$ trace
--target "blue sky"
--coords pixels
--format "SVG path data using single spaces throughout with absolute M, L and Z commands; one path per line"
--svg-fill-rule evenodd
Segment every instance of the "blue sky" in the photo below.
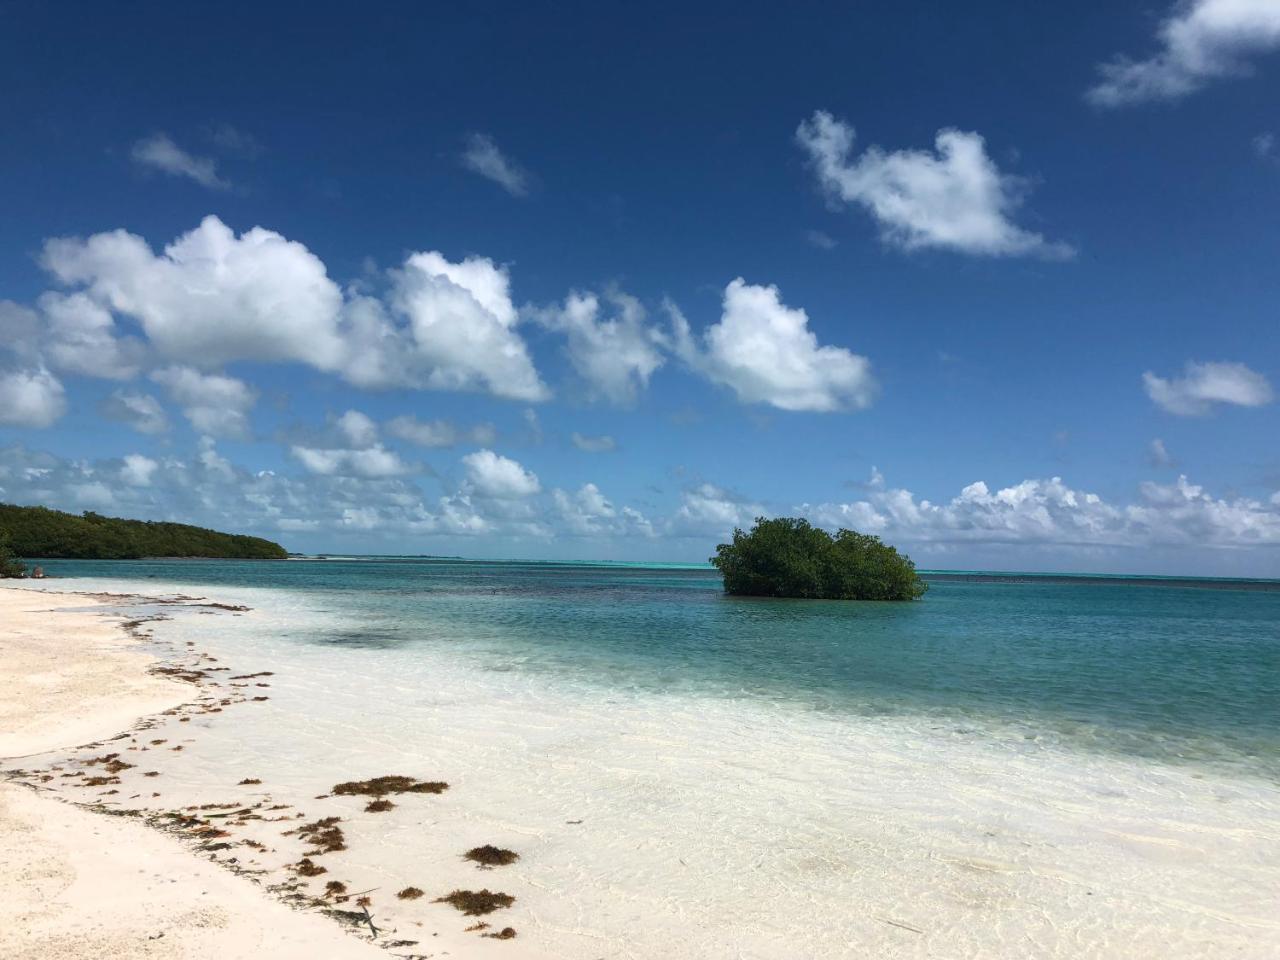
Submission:
M 1277 217 L 1280 212 L 1280 6 L 1275 0 L 1201 0 L 1172 6 L 1089 4 L 1049 11 L 1012 3 L 820 5 L 568 5 L 551 17 L 527 6 L 488 4 L 469 11 L 341 4 L 91 7 L 0 5 L 4 138 L 0 150 L 0 499 L 257 531 L 302 550 L 693 560 L 759 512 L 878 532 L 928 566 L 1280 575 L 1280 456 Z

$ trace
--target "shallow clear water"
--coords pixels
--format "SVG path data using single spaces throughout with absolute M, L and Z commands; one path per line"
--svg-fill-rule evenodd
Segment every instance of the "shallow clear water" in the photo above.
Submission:
M 481 667 L 561 676 L 607 688 L 785 704 L 838 715 L 908 715 L 979 726 L 993 735 L 1062 742 L 1077 748 L 1170 761 L 1227 765 L 1241 774 L 1280 778 L 1280 592 L 1085 583 L 934 583 L 924 601 L 911 605 L 726 599 L 714 570 L 682 568 L 417 560 L 48 562 L 52 575 L 152 579 L 201 587 L 275 588 L 305 594 L 308 609 L 342 614 L 333 627 L 301 626 L 291 637 L 300 643 L 398 651 L 407 658 L 428 647 L 454 649 Z

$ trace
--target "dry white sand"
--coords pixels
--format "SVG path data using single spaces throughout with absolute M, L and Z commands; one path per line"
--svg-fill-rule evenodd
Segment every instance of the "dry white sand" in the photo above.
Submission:
M 177 841 L 136 822 L 94 814 L 13 784 L 0 783 L 0 902 L 6 906 L 0 929 L 0 956 L 8 960 L 69 960 L 73 958 L 315 958 L 384 960 L 389 954 L 348 934 L 324 917 L 294 910 L 259 891 L 252 884 L 192 855 Z M 108 738 L 131 726 L 139 717 L 175 706 L 191 697 L 189 686 L 146 673 L 149 660 L 119 626 L 120 620 L 80 609 L 96 602 L 92 599 L 6 586 L 0 593 L 0 763 L 6 768 L 22 766 L 20 757 Z

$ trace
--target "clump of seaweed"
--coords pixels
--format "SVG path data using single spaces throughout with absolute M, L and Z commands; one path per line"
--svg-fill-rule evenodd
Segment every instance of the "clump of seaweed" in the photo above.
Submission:
M 308 857 L 304 857 L 294 866 L 294 870 L 301 876 L 308 877 L 318 876 L 327 872 L 327 868 L 316 864 Z
M 415 900 L 421 898 L 424 894 L 423 890 L 410 886 L 403 889 L 396 894 L 397 898 L 403 900 Z
M 245 778 L 237 784 L 242 786 L 247 785 L 259 785 L 263 782 L 259 779 L 255 778 Z
M 464 854 L 464 858 L 484 867 L 503 866 L 513 863 L 519 859 L 519 855 L 513 851 L 491 845 L 484 845 L 472 849 Z
M 464 928 L 464 932 L 476 932 L 490 928 L 490 924 L 482 921 Z
M 95 776 L 84 779 L 79 785 L 85 787 L 94 787 L 118 784 L 122 781 L 117 777 L 111 776 Z
M 505 927 L 500 932 L 481 934 L 485 937 L 500 940 L 509 940 L 514 938 L 518 935 L 513 927 Z
M 372 899 L 368 896 L 360 896 L 355 901 L 356 905 L 367 910 L 368 907 L 372 905 Z
M 383 798 L 373 800 L 367 804 L 364 810 L 371 813 L 384 812 L 393 809 L 396 805 L 391 801 Z
M 336 825 L 341 822 L 341 817 L 333 816 L 320 819 L 303 825 L 291 831 L 287 831 L 284 835 L 299 835 L 318 849 L 309 852 L 312 856 L 321 854 L 346 850 L 344 832 Z
M 383 797 L 388 794 L 421 793 L 440 794 L 449 787 L 448 783 L 437 781 L 421 781 L 411 777 L 395 775 L 387 775 L 366 780 L 340 783 L 334 786 L 331 793 L 335 795 L 353 795 Z
M 437 899 L 433 902 L 450 904 L 467 916 L 477 916 L 489 914 L 500 908 L 510 907 L 516 900 L 513 896 L 484 889 L 479 891 L 455 890 L 446 896 Z
M 344 894 L 347 890 L 345 883 L 335 880 L 331 880 L 325 884 L 326 895 L 337 895 Z

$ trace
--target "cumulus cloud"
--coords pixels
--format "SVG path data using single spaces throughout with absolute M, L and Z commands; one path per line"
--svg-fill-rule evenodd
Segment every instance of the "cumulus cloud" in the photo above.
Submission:
M 406 462 L 394 451 L 387 449 L 379 440 L 379 427 L 371 417 L 357 410 L 348 410 L 341 415 L 331 419 L 331 426 L 319 444 L 292 444 L 290 452 L 310 473 L 327 476 L 339 475 L 372 478 L 398 477 L 414 472 L 416 468 Z
M 64 414 L 67 406 L 64 389 L 60 381 L 45 368 L 0 372 L 0 424 L 23 427 L 42 428 L 50 426 Z
M 372 446 L 378 440 L 378 428 L 376 423 L 364 413 L 354 410 L 349 410 L 336 419 L 336 427 L 343 438 L 354 448 L 363 448 Z
M 99 404 L 99 412 L 104 418 L 123 423 L 144 434 L 158 434 L 166 432 L 169 428 L 168 418 L 159 401 L 152 395 L 133 391 L 117 390 Z
M 766 403 L 784 410 L 825 412 L 851 408 L 860 410 L 870 405 L 878 389 L 868 360 L 842 347 L 820 346 L 803 309 L 786 307 L 776 286 L 751 285 L 738 277 L 725 288 L 721 320 L 704 331 L 699 345 L 681 311 L 669 304 L 676 352 L 691 367 L 715 382 L 733 389 L 742 402 Z
M 161 132 L 137 142 L 132 147 L 131 156 L 135 163 L 145 168 L 162 172 L 168 175 L 189 179 L 207 188 L 217 190 L 228 190 L 232 185 L 218 174 L 216 161 L 211 158 L 196 156 L 180 147 L 169 137 Z
M 497 430 L 492 424 L 482 423 L 465 428 L 443 419 L 422 421 L 411 415 L 400 415 L 385 423 L 387 432 L 400 439 L 428 448 L 449 448 L 460 444 L 491 445 L 497 440 Z
M 215 216 L 209 216 L 195 229 L 180 237 L 157 256 L 142 238 L 122 230 L 46 242 L 42 264 L 63 284 L 80 284 L 95 301 L 137 321 L 161 356 L 205 369 L 238 360 L 303 362 L 327 371 L 340 368 L 347 350 L 338 327 L 343 294 L 327 275 L 324 264 L 304 246 L 258 226 L 238 236 Z
M 591 293 L 571 293 L 562 306 L 532 312 L 534 317 L 547 328 L 564 333 L 567 337 L 566 352 L 572 367 L 585 384 L 592 399 L 600 399 L 619 406 L 633 405 L 653 374 L 665 361 L 660 349 L 665 339 L 659 331 L 645 323 L 646 311 L 636 298 L 614 290 L 605 297 L 614 310 L 614 316 L 603 318 L 600 298 Z
M 159 468 L 159 462 L 140 454 L 128 454 L 123 459 L 123 465 L 120 471 L 121 478 L 126 484 L 143 487 L 151 485 L 153 475 Z
M 1017 226 L 1011 218 L 1028 192 L 1026 179 L 1002 173 L 986 153 L 984 139 L 977 133 L 945 128 L 937 133 L 934 152 L 907 149 L 888 153 L 874 145 L 852 158 L 855 130 L 825 111 L 817 111 L 797 129 L 796 138 L 808 156 L 823 188 L 835 201 L 860 205 L 877 221 L 884 241 L 908 251 L 933 248 L 987 256 L 1031 255 L 1062 259 L 1075 253 L 1068 245 L 1047 241 L 1043 236 Z
M 361 388 L 474 390 L 526 401 L 542 401 L 549 395 L 516 328 L 520 318 L 511 300 L 507 270 L 480 256 L 452 262 L 436 251 L 412 253 L 400 268 L 388 272 L 382 297 L 368 294 L 363 283 L 344 292 L 328 275 L 324 263 L 303 245 L 259 226 L 238 235 L 211 215 L 156 255 L 143 239 L 124 230 L 46 241 L 41 264 L 63 285 L 74 288 L 69 294 L 49 293 L 42 302 L 57 324 L 49 351 L 49 364 L 93 375 L 127 377 L 137 370 L 147 345 L 164 361 L 210 370 L 238 361 L 301 363 L 338 376 Z M 147 344 L 117 335 L 114 316 L 132 318 L 146 334 Z M 3 326 L 25 326 L 29 317 L 6 308 L 0 315 Z
M 398 477 L 412 472 L 413 468 L 402 460 L 396 452 L 387 449 L 380 444 L 357 449 L 341 448 L 317 448 L 295 445 L 290 448 L 292 454 L 309 472 L 322 475 L 350 475 L 369 478 Z
M 755 518 L 769 513 L 762 505 L 751 501 L 747 498 L 710 483 L 703 483 L 683 492 L 680 505 L 668 525 L 668 531 L 678 536 L 702 536 L 727 537 L 735 527 L 750 527 Z
M 1164 410 L 1175 415 L 1190 416 L 1209 414 L 1218 403 L 1256 408 L 1269 403 L 1273 396 L 1272 388 L 1265 377 L 1241 363 L 1227 362 L 1211 362 L 1199 363 L 1191 361 L 1186 364 L 1184 377 L 1164 379 L 1149 371 L 1143 373 L 1143 384 L 1149 398 Z
M 529 188 L 529 178 L 527 173 L 501 151 L 491 137 L 482 133 L 476 133 L 469 137 L 460 161 L 465 168 L 496 183 L 513 196 L 526 196 Z
M 151 379 L 165 387 L 174 401 L 182 407 L 184 414 L 196 430 L 203 434 L 215 437 L 246 438 L 249 434 L 248 416 L 257 398 L 256 391 L 243 381 L 226 375 L 204 374 L 192 367 L 173 366 L 152 372 Z
M 1273 505 L 1245 497 L 1226 499 L 1214 498 L 1182 476 L 1174 484 L 1143 483 L 1137 503 L 1112 505 L 1093 493 L 1071 488 L 1059 478 L 1031 479 L 993 492 L 982 480 L 970 484 L 947 503 L 918 499 L 907 489 L 872 484 L 865 499 L 849 503 L 803 504 L 795 508 L 815 522 L 832 528 L 845 526 L 906 543 L 947 544 L 1016 544 L 1067 547 L 1118 547 L 1183 546 L 1243 547 L 1280 544 L 1280 512 Z
M 534 495 L 540 491 L 541 487 L 537 476 L 514 460 L 486 449 L 463 456 L 462 461 L 465 468 L 469 487 L 481 496 L 502 500 L 518 499 Z
M 575 447 L 586 452 L 598 453 L 603 452 L 613 452 L 617 447 L 616 440 L 610 435 L 587 436 L 575 431 L 570 437 Z
M 146 353 L 145 345 L 135 338 L 117 336 L 114 319 L 110 311 L 100 303 L 82 293 L 66 295 L 49 291 L 39 298 L 38 304 L 46 320 L 46 353 L 51 363 L 61 370 L 96 377 L 125 380 L 134 378 L 141 369 Z
M 578 536 L 615 536 L 636 535 L 648 538 L 656 535 L 653 525 L 642 513 L 629 507 L 617 508 L 604 495 L 594 483 L 586 483 L 574 494 L 557 488 L 552 493 L 554 505 L 569 533 Z
M 1280 47 L 1280 5 L 1273 0 L 1185 0 L 1176 4 L 1157 30 L 1157 51 L 1141 61 L 1121 56 L 1100 66 L 1101 81 L 1087 92 L 1087 98 L 1097 106 L 1112 108 L 1153 101 L 1171 101 L 1189 95 L 1216 79 L 1250 74 L 1250 59 Z
M 377 368 L 353 370 L 350 378 L 359 385 L 413 385 L 452 390 L 483 390 L 501 397 L 539 402 L 549 396 L 516 329 L 518 315 L 510 297 L 508 272 L 485 257 L 471 257 L 455 264 L 436 251 L 413 253 L 393 275 L 390 308 L 407 323 L 407 343 L 389 323 L 387 316 L 372 304 L 364 304 L 367 314 L 360 319 L 366 337 L 384 345 Z

